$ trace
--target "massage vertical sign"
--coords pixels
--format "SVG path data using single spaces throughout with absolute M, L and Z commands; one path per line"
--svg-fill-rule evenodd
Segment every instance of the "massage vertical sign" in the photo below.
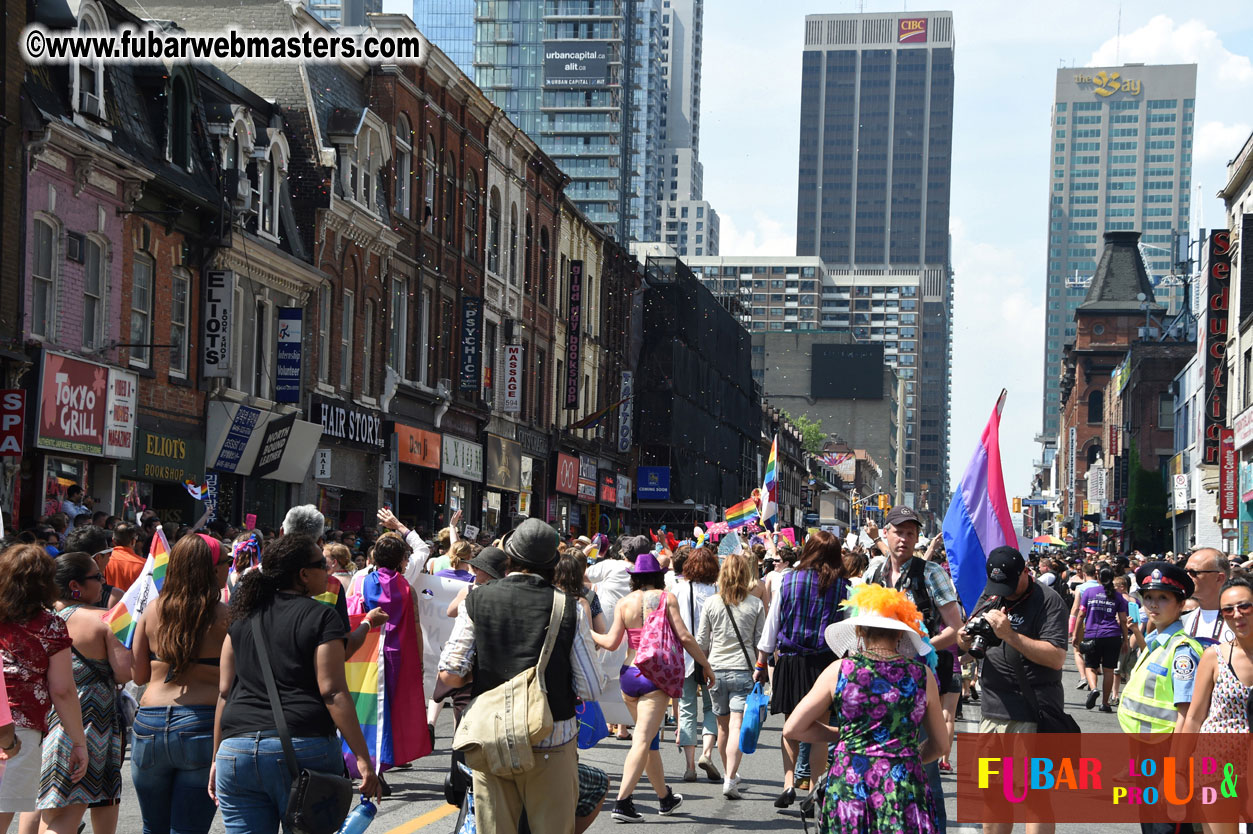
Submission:
M 482 321 L 483 301 L 481 297 L 465 296 L 462 301 L 462 321 L 459 388 L 462 392 L 479 392 L 481 381 L 480 358 L 482 335 Z
M 1225 358 L 1230 300 L 1231 238 L 1228 230 L 1216 230 L 1210 235 L 1206 290 L 1206 323 L 1203 342 L 1205 379 L 1204 384 L 1205 395 L 1203 421 L 1203 464 L 1217 466 L 1221 461 L 1221 433 L 1226 424 L 1227 370 Z
M 504 400 L 502 410 L 507 413 L 516 413 L 520 411 L 522 372 L 522 345 L 505 345 L 504 388 Z
M 231 358 L 230 354 L 231 334 L 234 312 L 233 306 L 235 281 L 233 272 L 221 270 L 208 270 L 204 277 L 203 325 L 200 345 L 202 364 L 202 376 L 206 378 L 229 378 L 231 374 Z
M 580 361 L 582 308 L 581 304 L 584 264 L 582 260 L 572 260 L 570 264 L 569 317 L 567 324 L 566 372 L 565 391 L 565 409 L 577 409 L 579 405 L 579 384 L 581 373 Z

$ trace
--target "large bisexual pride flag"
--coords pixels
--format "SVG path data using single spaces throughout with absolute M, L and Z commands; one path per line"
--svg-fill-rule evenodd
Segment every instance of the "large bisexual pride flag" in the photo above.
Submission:
M 943 527 L 943 534 L 952 576 L 962 604 L 967 612 L 972 612 L 986 584 L 986 563 L 988 554 L 998 546 L 1016 544 L 1017 540 L 1013 527 L 1004 484 L 999 447 L 999 424 L 1006 396 L 1003 390 L 983 431 L 979 442 L 948 508 Z

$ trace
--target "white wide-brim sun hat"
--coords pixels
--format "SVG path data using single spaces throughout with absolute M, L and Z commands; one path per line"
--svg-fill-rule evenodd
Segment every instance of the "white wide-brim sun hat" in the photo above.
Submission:
M 828 625 L 824 632 L 824 639 L 837 658 L 850 654 L 858 649 L 857 627 L 890 629 L 902 632 L 902 636 L 910 638 L 899 643 L 899 651 L 906 656 L 912 653 L 917 656 L 924 656 L 927 652 L 922 636 L 903 622 L 894 618 L 872 614 L 856 616 Z

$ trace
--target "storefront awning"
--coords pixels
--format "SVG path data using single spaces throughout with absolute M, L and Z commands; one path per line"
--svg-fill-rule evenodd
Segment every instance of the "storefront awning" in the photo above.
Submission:
M 230 402 L 211 401 L 208 408 L 208 442 L 204 468 L 224 473 L 251 476 L 291 483 L 302 483 L 306 477 L 323 430 L 321 425 L 299 419 L 294 412 L 282 414 Z

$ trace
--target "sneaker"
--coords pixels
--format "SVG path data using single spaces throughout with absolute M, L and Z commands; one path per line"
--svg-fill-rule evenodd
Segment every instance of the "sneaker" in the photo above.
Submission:
M 1103 713 L 1113 713 L 1113 709 L 1110 704 L 1105 704 L 1099 707 L 1099 711 Z
M 674 792 L 672 787 L 669 787 L 667 795 L 659 800 L 660 809 L 659 813 L 664 816 L 669 816 L 677 810 L 683 801 L 683 796 Z
M 717 782 L 721 780 L 721 775 L 708 754 L 704 754 L 696 762 L 697 766 L 703 770 L 710 782 Z
M 635 809 L 632 796 L 627 798 L 616 800 L 611 815 L 615 821 L 628 823 L 643 822 L 644 816 Z
M 693 783 L 697 781 L 697 774 L 694 768 L 690 770 L 686 770 L 681 780 L 686 783 Z
M 1087 690 L 1088 686 L 1086 680 L 1081 679 L 1075 688 L 1080 691 Z
M 798 793 L 806 793 L 810 791 L 811 787 L 811 782 L 810 778 L 806 777 L 798 780 L 796 784 L 795 788 Z
M 742 799 L 739 789 L 740 779 L 738 776 L 733 779 L 729 778 L 724 779 L 722 792 L 724 797 L 730 799 Z
M 1085 708 L 1088 710 L 1092 710 L 1101 694 L 1096 691 L 1090 691 L 1086 699 Z

